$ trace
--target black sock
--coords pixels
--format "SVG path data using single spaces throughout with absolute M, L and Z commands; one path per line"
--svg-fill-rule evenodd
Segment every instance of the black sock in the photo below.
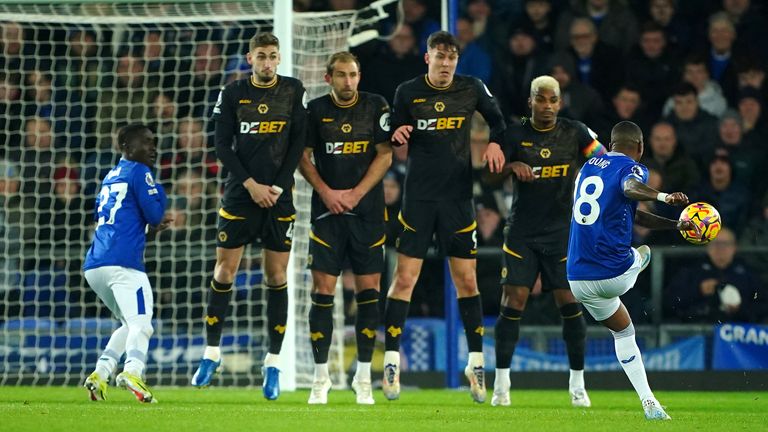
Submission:
M 359 362 L 371 362 L 376 338 L 376 331 L 379 325 L 380 316 L 379 315 L 378 302 L 379 292 L 375 289 L 366 289 L 356 294 L 357 310 L 357 314 L 355 326 L 358 358 Z
M 459 298 L 458 301 L 459 310 L 464 327 L 467 341 L 468 352 L 483 352 L 483 340 L 484 329 L 482 321 L 482 307 L 480 294 L 470 297 Z
M 309 326 L 312 351 L 315 363 L 320 364 L 327 363 L 332 336 L 333 328 L 333 308 L 334 296 L 325 294 L 311 293 L 312 304 L 309 313 Z
M 208 305 L 205 318 L 206 332 L 206 342 L 208 346 L 219 346 L 222 332 L 232 294 L 232 283 L 225 284 L 212 279 L 208 296 Z
M 505 369 L 510 367 L 511 361 L 519 338 L 520 326 L 522 311 L 503 306 L 495 326 L 495 341 L 496 367 Z
M 408 313 L 410 302 L 388 297 L 386 303 L 384 327 L 385 327 L 385 351 L 399 351 L 400 347 L 400 342 L 404 326 Z
M 569 361 L 570 369 L 577 370 L 584 370 L 584 363 L 586 339 L 586 333 L 587 331 L 582 309 L 579 303 L 570 303 L 560 307 L 560 313 L 563 320 L 563 330 L 562 334 L 565 342 Z
M 267 291 L 267 323 L 269 339 L 269 353 L 274 354 L 279 354 L 281 349 L 286 329 L 288 306 L 287 282 L 280 285 L 266 285 Z

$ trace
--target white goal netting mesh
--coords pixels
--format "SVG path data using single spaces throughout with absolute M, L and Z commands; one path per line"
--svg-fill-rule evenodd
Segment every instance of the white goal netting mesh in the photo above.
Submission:
M 213 150 L 211 111 L 221 85 L 250 74 L 244 55 L 252 34 L 273 29 L 272 1 L 166 4 L 0 5 L 0 101 L 4 114 L 0 119 L 0 252 L 0 384 L 78 384 L 89 373 L 116 323 L 86 284 L 80 268 L 92 234 L 93 201 L 100 181 L 119 158 L 114 132 L 123 124 L 138 121 L 154 124 L 159 141 L 158 177 L 168 193 L 175 220 L 173 227 L 148 242 L 146 260 L 155 295 L 155 330 L 148 358 L 148 381 L 154 384 L 186 385 L 205 346 L 203 321 L 208 285 L 213 269 L 216 215 L 222 172 Z M 260 385 L 260 366 L 266 350 L 265 299 L 258 249 L 247 250 L 235 284 L 234 302 L 221 344 L 227 367 L 218 384 Z M 347 40 L 355 26 L 355 11 L 333 13 L 293 14 L 293 48 L 282 47 L 283 55 L 292 50 L 293 75 L 303 81 L 311 98 L 328 91 L 323 79 L 325 61 L 330 54 L 348 48 Z M 307 326 L 311 281 L 306 266 L 310 189 L 298 178 L 295 199 L 299 215 L 295 229 L 293 258 L 295 277 L 295 358 L 283 359 L 284 367 L 294 367 L 298 387 L 311 384 L 312 359 Z M 344 382 L 341 340 L 343 318 L 340 299 L 336 312 L 337 324 L 330 361 L 337 374 L 333 382 Z

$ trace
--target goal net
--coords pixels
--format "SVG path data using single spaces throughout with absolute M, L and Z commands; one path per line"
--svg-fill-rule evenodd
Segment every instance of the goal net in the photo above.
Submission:
M 155 295 L 154 333 L 148 356 L 148 381 L 155 384 L 187 385 L 205 346 L 203 319 L 208 287 L 215 261 L 216 213 L 223 172 L 214 155 L 211 110 L 222 85 L 250 74 L 245 58 L 249 38 L 258 31 L 272 31 L 282 16 L 274 13 L 272 0 L 242 2 L 196 3 L 133 3 L 0 5 L 0 102 L 5 113 L 0 122 L 0 250 L 0 385 L 27 384 L 78 384 L 90 372 L 116 323 L 86 284 L 80 268 L 92 234 L 93 201 L 100 181 L 119 158 L 114 132 L 124 124 L 137 121 L 154 124 L 159 141 L 157 176 L 169 195 L 169 205 L 175 216 L 173 227 L 147 242 L 146 264 Z M 236 279 L 233 305 L 221 344 L 226 367 L 217 384 L 260 385 L 261 367 L 267 345 L 265 297 L 259 249 L 248 247 Z M 293 43 L 280 49 L 294 66 L 277 72 L 301 78 L 311 98 L 325 94 L 324 66 L 329 54 L 349 48 L 349 39 L 359 25 L 360 11 L 291 14 Z M 298 387 L 311 385 L 313 363 L 306 319 L 310 304 L 311 279 L 306 267 L 310 189 L 298 175 L 295 199 L 298 214 L 291 263 L 291 323 L 282 366 Z M 336 383 L 346 383 L 343 367 L 343 301 L 339 298 L 334 316 L 336 327 L 329 361 Z

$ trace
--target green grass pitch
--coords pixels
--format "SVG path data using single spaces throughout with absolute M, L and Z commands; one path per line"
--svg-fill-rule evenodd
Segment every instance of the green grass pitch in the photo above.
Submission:
M 632 391 L 590 391 L 593 407 L 589 409 L 572 408 L 566 391 L 512 391 L 513 407 L 490 407 L 490 396 L 484 405 L 473 404 L 467 391 L 437 390 L 404 390 L 399 401 L 388 402 L 378 390 L 376 406 L 357 406 L 351 391 L 332 390 L 327 406 L 307 406 L 308 391 L 286 392 L 275 402 L 264 401 L 259 389 L 217 388 L 202 390 L 187 388 L 156 388 L 157 404 L 138 404 L 126 390 L 111 388 L 106 402 L 90 402 L 84 389 L 72 387 L 0 387 L 0 431 L 92 431 L 96 432 L 139 431 L 267 431 L 310 432 L 385 431 L 394 432 L 441 431 L 510 431 L 533 432 L 578 430 L 622 432 L 636 430 L 695 431 L 768 431 L 768 393 L 746 392 L 659 392 L 657 396 L 674 420 L 667 422 L 649 422 L 644 419 L 639 401 Z

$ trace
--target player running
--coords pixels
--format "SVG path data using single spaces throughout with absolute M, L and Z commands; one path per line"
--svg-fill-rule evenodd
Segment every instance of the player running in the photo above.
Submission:
M 629 315 L 619 297 L 633 287 L 638 275 L 649 264 L 651 255 L 650 248 L 644 245 L 636 249 L 631 247 L 633 223 L 652 229 L 700 230 L 694 222 L 671 220 L 637 209 L 637 201 L 657 200 L 672 205 L 686 205 L 689 199 L 681 192 L 666 194 L 646 186 L 648 169 L 638 162 L 643 154 L 643 139 L 641 129 L 633 122 L 623 121 L 614 126 L 611 133 L 611 153 L 589 159 L 578 175 L 574 197 L 567 265 L 567 276 L 572 292 L 595 319 L 610 329 L 614 339 L 617 358 L 640 398 L 647 420 L 670 420 L 649 387 L 640 351 L 635 340 L 635 331 Z
M 92 244 L 87 253 L 83 268 L 86 281 L 102 301 L 122 324 L 111 336 L 92 373 L 87 378 L 84 385 L 93 401 L 105 400 L 108 383 L 124 353 L 127 355 L 123 372 L 117 375 L 116 384 L 131 391 L 141 403 L 158 402 L 143 380 L 149 340 L 152 335 L 153 297 L 151 286 L 144 267 L 145 232 L 148 225 L 158 231 L 167 228 L 172 220 L 165 216 L 166 197 L 163 187 L 155 182 L 151 171 L 157 158 L 156 140 L 150 129 L 144 124 L 131 124 L 122 128 L 118 136 L 118 145 L 124 154 L 119 162 L 105 177 L 96 200 L 96 228 Z
M 496 359 L 496 371 L 492 406 L 510 406 L 510 364 L 519 338 L 520 322 L 531 290 L 540 273 L 543 292 L 552 292 L 563 322 L 563 334 L 570 366 L 569 390 L 572 406 L 589 407 L 591 402 L 585 388 L 584 369 L 586 326 L 581 308 L 568 288 L 566 276 L 566 261 L 572 190 L 576 171 L 587 158 L 605 153 L 605 149 L 592 132 L 581 122 L 558 117 L 561 104 L 559 83 L 553 77 L 544 75 L 534 79 L 531 84 L 529 103 L 532 117 L 507 128 L 505 147 L 511 149 L 510 162 L 502 174 L 515 173 L 515 196 L 504 232 L 501 283 L 503 287 L 499 316 L 495 327 Z
M 310 102 L 307 146 L 300 164 L 301 172 L 314 189 L 312 200 L 312 227 L 310 232 L 309 261 L 313 279 L 312 304 L 309 313 L 310 336 L 315 365 L 314 380 L 308 404 L 326 404 L 328 391 L 331 387 L 327 361 L 333 330 L 333 303 L 337 279 L 347 262 L 355 275 L 357 314 L 355 327 L 358 355 L 357 369 L 352 384 L 358 404 L 374 404 L 370 374 L 371 362 L 379 320 L 378 300 L 385 238 L 385 212 L 382 179 L 392 161 L 392 150 L 389 141 L 389 107 L 383 96 L 357 91 L 360 80 L 360 66 L 356 57 L 347 51 L 331 55 L 327 65 L 325 79 L 331 87 L 331 92 Z
M 213 375 L 221 365 L 220 340 L 232 293 L 232 285 L 243 254 L 244 246 L 259 239 L 264 249 L 263 264 L 267 294 L 267 324 L 269 347 L 264 363 L 263 396 L 270 401 L 279 397 L 279 356 L 286 328 L 288 303 L 286 271 L 291 247 L 291 236 L 295 215 L 292 199 L 293 175 L 302 153 L 306 123 L 305 99 L 306 93 L 300 81 L 275 73 L 280 62 L 279 40 L 271 33 L 260 33 L 251 38 L 247 60 L 254 70 L 250 77 L 233 82 L 222 90 L 213 111 L 213 117 L 216 122 L 215 143 L 218 158 L 229 172 L 219 210 L 216 260 L 205 320 L 207 344 L 200 364 L 191 381 L 193 386 L 204 387 L 209 385 Z
M 385 315 L 385 346 L 383 392 L 392 401 L 400 396 L 400 343 L 412 293 L 420 273 L 424 258 L 435 233 L 441 252 L 449 256 L 450 273 L 455 285 L 469 352 L 465 373 L 470 383 L 470 392 L 476 402 L 484 403 L 486 396 L 482 337 L 484 332 L 481 301 L 476 278 L 476 225 L 472 195 L 472 174 L 470 152 L 470 119 L 475 110 L 479 111 L 490 126 L 490 142 L 483 158 L 488 161 L 490 172 L 500 172 L 504 164 L 504 156 L 499 144 L 503 136 L 505 124 L 496 100 L 479 79 L 454 74 L 459 56 L 457 40 L 450 33 L 439 31 L 430 35 L 427 42 L 428 50 L 424 57 L 428 67 L 427 74 L 402 83 L 396 90 L 392 120 L 394 146 L 408 145 L 408 158 L 402 210 L 398 218 L 404 228 L 397 241 L 398 259 L 394 279 L 388 294 Z

